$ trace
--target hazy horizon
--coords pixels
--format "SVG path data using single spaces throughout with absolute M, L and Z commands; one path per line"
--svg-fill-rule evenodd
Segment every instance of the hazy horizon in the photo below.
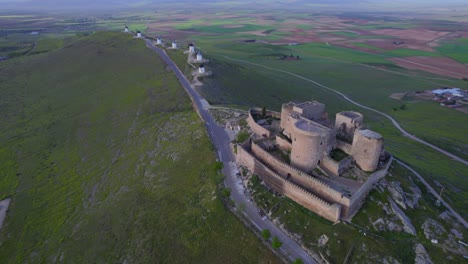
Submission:
M 439 8 L 468 7 L 466 0 L 449 0 L 445 1 L 437 0 L 414 0 L 410 1 L 398 0 L 387 1 L 371 0 L 315 0 L 311 1 L 303 0 L 280 0 L 272 2 L 268 0 L 258 0 L 253 2 L 245 0 L 232 1 L 210 0 L 199 0 L 196 6 L 205 5 L 210 5 L 219 6 L 224 3 L 230 6 L 259 6 L 260 3 L 263 8 L 269 8 L 280 7 L 292 9 L 297 8 L 322 8 L 333 7 L 336 11 L 340 11 L 361 9 L 364 11 L 368 9 L 383 11 L 400 11 L 404 12 L 409 10 L 405 9 L 401 9 L 402 7 L 415 8 Z M 157 8 L 157 4 L 183 5 L 193 3 L 191 0 L 180 0 L 176 2 L 169 0 L 104 0 L 100 1 L 92 0 L 69 0 L 65 1 L 57 0 L 0 0 L 3 11 L 8 11 L 5 9 L 16 10 L 29 10 L 44 11 L 62 9 L 102 9 L 140 8 L 149 6 Z M 190 9 L 194 6 L 186 6 Z

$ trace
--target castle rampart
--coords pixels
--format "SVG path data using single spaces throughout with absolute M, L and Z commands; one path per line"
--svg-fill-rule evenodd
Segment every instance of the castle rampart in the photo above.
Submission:
M 248 115 L 247 122 L 249 126 L 255 134 L 260 135 L 266 137 L 271 137 L 273 132 L 264 127 L 258 124 L 253 116 L 255 114 L 261 114 L 262 110 L 263 109 L 257 108 L 251 108 Z M 271 111 L 266 111 L 266 116 L 271 116 L 275 118 L 280 118 L 281 114 L 277 112 Z
M 262 179 L 268 187 L 279 193 L 288 197 L 299 204 L 325 218 L 336 223 L 340 218 L 341 212 L 341 206 L 337 204 L 333 204 L 326 201 L 313 194 L 292 182 L 285 179 L 276 173 L 271 169 L 253 156 L 244 146 L 238 145 L 237 150 L 236 159 L 239 164 L 244 166 Z

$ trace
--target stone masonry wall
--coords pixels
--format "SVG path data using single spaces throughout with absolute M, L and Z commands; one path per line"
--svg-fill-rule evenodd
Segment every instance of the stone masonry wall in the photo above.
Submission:
M 286 151 L 290 151 L 292 147 L 292 143 L 285 139 L 280 136 L 276 136 L 276 142 L 279 146 L 279 148 Z
M 270 137 L 271 136 L 271 132 L 265 128 L 260 125 L 256 123 L 251 113 L 251 111 L 249 111 L 249 114 L 247 120 L 249 126 L 255 134 L 262 136 L 265 135 L 266 137 Z
M 323 158 L 323 161 L 321 165 L 322 169 L 324 169 L 329 173 L 334 176 L 338 176 L 346 170 L 346 169 L 350 167 L 353 160 L 352 157 L 348 157 L 338 162 L 327 156 Z
M 387 163 L 384 168 L 378 171 L 377 171 L 370 175 L 368 180 L 351 198 L 351 202 L 350 206 L 348 210 L 347 218 L 350 219 L 355 215 L 364 202 L 365 199 L 368 194 L 372 188 L 376 185 L 378 181 L 386 175 L 391 164 L 393 160 L 393 157 L 390 157 L 389 161 L 387 161 Z
M 291 181 L 307 189 L 316 194 L 325 200 L 332 203 L 337 203 L 343 205 L 343 209 L 349 206 L 350 198 L 337 191 L 332 188 L 327 184 L 320 180 L 283 162 L 280 161 L 256 144 L 252 142 L 251 150 L 254 155 L 262 162 L 267 165 L 283 177 L 287 178 L 289 174 L 289 176 Z
M 261 178 L 267 186 L 275 191 L 288 197 L 299 204 L 325 218 L 333 222 L 337 222 L 340 218 L 341 206 L 337 204 L 332 204 L 327 202 L 299 186 L 283 178 L 258 160 L 246 150 L 243 146 L 239 145 L 237 149 L 236 159 L 239 164 L 246 167 Z

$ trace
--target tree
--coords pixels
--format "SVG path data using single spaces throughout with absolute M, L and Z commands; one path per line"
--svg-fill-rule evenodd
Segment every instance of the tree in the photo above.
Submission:
M 278 239 L 279 238 L 275 236 L 272 241 L 272 247 L 275 249 L 277 249 L 281 247 L 282 246 L 282 242 Z
M 271 237 L 271 234 L 269 230 L 268 229 L 264 229 L 261 233 L 262 237 L 267 240 L 268 239 Z
M 224 168 L 224 164 L 221 162 L 215 162 L 214 167 L 215 171 L 220 171 Z
M 262 118 L 265 118 L 266 116 L 266 108 L 264 105 L 262 108 Z
M 303 260 L 299 258 L 295 259 L 292 263 L 293 264 L 303 264 Z
M 400 107 L 401 110 L 405 110 L 406 109 L 406 105 L 404 104 L 403 103 Z
M 241 131 L 237 134 L 236 139 L 236 141 L 239 143 L 245 142 L 249 137 L 250 136 L 248 132 L 246 131 Z

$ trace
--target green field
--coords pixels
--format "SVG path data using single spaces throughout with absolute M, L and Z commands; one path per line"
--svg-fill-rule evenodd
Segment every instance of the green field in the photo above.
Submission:
M 202 123 L 192 109 L 190 101 L 174 76 L 144 43 L 125 34 L 101 32 L 81 38 L 58 50 L 3 62 L 0 74 L 1 88 L 0 108 L 3 114 L 0 118 L 0 150 L 1 164 L 0 198 L 11 197 L 12 202 L 0 235 L 0 263 L 41 263 L 60 262 L 83 263 L 150 263 L 156 260 L 161 263 L 277 263 L 276 258 L 223 205 L 217 197 L 220 177 L 215 170 L 215 155 Z
M 438 48 L 438 51 L 449 57 L 450 57 L 462 63 L 468 63 L 468 38 L 461 38 L 463 39 L 458 39 L 455 41 L 451 43 L 444 43 L 443 45 Z

